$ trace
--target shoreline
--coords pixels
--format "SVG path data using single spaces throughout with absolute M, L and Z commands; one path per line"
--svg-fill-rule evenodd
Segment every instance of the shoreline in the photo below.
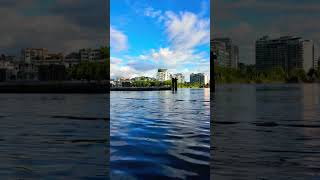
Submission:
M 110 91 L 166 91 L 171 90 L 171 87 L 112 87 L 111 86 Z
M 166 86 L 164 87 L 109 87 L 108 81 L 100 81 L 102 82 L 93 81 L 89 82 L 85 81 L 10 81 L 6 82 L 0 82 L 0 93 L 6 93 L 21 94 L 25 93 L 54 94 L 106 94 L 112 91 L 172 91 L 171 87 Z M 197 88 L 186 88 L 189 89 L 199 89 Z
M 225 83 L 217 82 L 215 85 L 215 86 L 220 85 L 235 84 L 246 84 L 250 85 L 251 84 L 255 85 L 262 84 L 320 84 L 320 82 L 306 82 L 300 81 L 302 82 L 267 82 L 257 83 L 251 82 L 253 83 L 241 82 L 237 82 Z
M 112 91 L 167 91 L 171 90 L 171 87 L 109 87 L 108 81 L 99 82 L 95 81 L 90 82 L 84 81 L 13 81 L 11 82 L 0 82 L 0 93 L 15 93 L 19 94 L 28 93 L 35 93 L 44 94 L 48 93 L 67 94 L 106 94 Z
M 44 93 L 42 94 L 48 93 L 67 94 L 71 93 L 78 94 L 76 93 L 91 94 L 105 94 L 109 92 L 109 90 L 108 83 L 104 82 L 93 82 L 71 81 L 29 81 L 31 82 L 26 81 L 20 82 L 1 82 L 0 85 L 0 93 Z

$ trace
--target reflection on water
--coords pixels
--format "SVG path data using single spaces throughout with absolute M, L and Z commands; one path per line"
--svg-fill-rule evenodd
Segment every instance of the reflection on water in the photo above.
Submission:
M 320 179 L 320 107 L 319 103 L 320 97 L 320 85 L 314 84 L 288 85 L 222 85 L 217 87 L 215 95 L 215 110 L 214 119 L 212 124 L 214 133 L 212 137 L 213 147 L 213 179 L 316 179 Z
M 171 91 L 135 92 L 111 92 L 111 139 L 110 143 L 111 147 L 111 179 L 122 177 L 128 179 L 209 179 L 210 139 L 210 99 L 209 89 L 180 89 L 174 95 Z
M 105 118 L 108 116 L 107 96 L 101 95 L 69 95 L 31 94 L 0 94 L 1 109 L 0 112 L 0 119 L 1 123 L 0 128 L 0 179 L 102 179 L 106 179 L 108 166 L 107 162 L 108 156 L 108 138 L 107 140 L 108 124 Z

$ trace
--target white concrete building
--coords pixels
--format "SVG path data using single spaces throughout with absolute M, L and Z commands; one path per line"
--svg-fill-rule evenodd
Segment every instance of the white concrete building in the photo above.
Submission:
M 198 73 L 196 74 L 192 73 L 191 75 L 190 73 L 190 83 L 198 83 L 204 85 L 208 84 L 209 82 L 209 78 L 207 74 L 202 73 Z
M 318 69 L 319 65 L 318 67 L 319 63 L 320 53 L 320 48 L 318 43 L 316 42 L 314 42 L 314 48 L 313 46 L 314 50 L 313 48 L 314 56 L 314 61 L 313 65 L 314 63 L 314 68 L 317 69 Z
M 25 48 L 27 49 L 23 49 L 21 53 L 22 57 L 22 58 L 25 62 L 29 63 L 34 60 L 45 60 L 47 58 L 48 54 L 48 49 L 44 48 Z
M 312 41 L 308 41 L 306 40 L 302 42 L 302 50 L 303 54 L 302 52 L 303 59 L 302 57 L 303 61 L 303 68 L 306 73 L 308 73 L 309 70 L 313 68 L 314 68 L 314 62 L 313 43 Z
M 185 83 L 185 76 L 181 73 L 176 73 L 178 74 L 174 74 L 173 77 L 176 78 L 177 78 L 177 82 L 180 83 Z
M 101 53 L 99 49 L 81 49 L 79 52 L 80 56 L 80 60 L 83 61 L 94 61 L 102 59 L 101 57 Z
M 205 86 L 207 84 L 209 84 L 209 76 L 206 74 L 204 74 L 204 82 Z
M 156 76 L 158 81 L 162 81 L 160 82 L 166 81 L 171 79 L 171 76 L 167 69 L 158 69 L 157 75 Z
M 319 55 L 319 51 L 317 45 L 313 41 L 309 40 L 305 40 L 300 37 L 290 36 L 285 36 L 278 38 L 274 39 L 267 37 L 269 36 L 264 36 L 256 41 L 256 69 L 259 71 L 264 71 L 279 67 L 283 68 L 285 71 L 289 71 L 295 68 L 302 69 L 307 72 L 312 68 L 317 68 L 318 64 Z

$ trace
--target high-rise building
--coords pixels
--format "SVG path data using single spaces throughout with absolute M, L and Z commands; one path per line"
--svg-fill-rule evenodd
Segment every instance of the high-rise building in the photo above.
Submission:
M 177 82 L 180 83 L 185 83 L 185 78 L 183 74 L 181 73 L 176 73 L 178 74 L 174 74 L 173 77 L 177 78 Z
M 215 63 L 221 66 L 226 67 L 228 66 L 229 62 L 229 54 L 226 49 L 225 43 L 217 41 L 213 43 L 213 51 L 216 56 L 216 61 Z
M 80 56 L 80 60 L 83 61 L 94 61 L 102 59 L 102 55 L 99 49 L 81 49 L 79 52 Z
M 22 57 L 22 58 L 25 62 L 30 63 L 31 61 L 38 60 L 45 60 L 47 58 L 48 54 L 48 50 L 45 48 L 25 48 L 27 49 L 23 49 L 21 53 Z
M 239 50 L 237 45 L 233 44 L 232 40 L 229 38 L 217 38 L 212 40 L 212 45 L 213 51 L 217 58 L 217 63 L 222 66 L 227 67 L 234 68 L 238 68 L 239 58 Z
M 209 80 L 208 75 L 207 75 L 203 73 L 195 73 L 197 74 L 192 73 L 191 75 L 190 73 L 190 83 L 199 83 L 203 85 L 208 84 L 209 82 Z
M 314 44 L 313 41 L 301 39 L 300 37 L 286 36 L 275 39 L 271 39 L 267 36 L 264 36 L 256 41 L 256 67 L 258 71 L 263 71 L 268 70 L 279 67 L 283 68 L 284 70 L 289 71 L 294 68 L 303 69 L 307 72 L 312 68 L 316 68 L 319 55 L 319 53 Z
M 170 76 L 171 78 L 170 74 L 167 69 L 158 69 L 157 76 L 157 80 L 159 81 L 163 81 L 161 82 L 168 80 L 170 80 Z
M 319 44 L 314 42 L 314 47 L 313 45 L 314 50 L 313 48 L 314 56 L 314 61 L 313 65 L 314 63 L 314 68 L 317 69 L 319 68 L 319 65 L 320 61 L 319 63 L 320 55 L 320 49 Z
M 205 86 L 207 84 L 209 84 L 210 80 L 209 81 L 209 76 L 206 74 L 204 74 L 205 79 L 204 77 L 204 82 Z

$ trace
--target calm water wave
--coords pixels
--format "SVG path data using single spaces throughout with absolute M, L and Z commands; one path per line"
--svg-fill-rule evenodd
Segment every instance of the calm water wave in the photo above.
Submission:
M 217 180 L 222 179 L 268 179 L 272 180 L 277 179 L 320 179 L 320 85 L 316 84 L 305 84 L 295 85 L 280 84 L 276 85 L 224 85 L 218 86 L 216 90 L 214 103 L 215 109 L 214 119 L 212 124 L 214 135 L 212 136 L 213 148 L 213 179 Z
M 201 180 L 209 179 L 210 147 L 210 96 L 209 89 L 179 89 L 175 95 L 171 91 L 127 92 L 111 92 L 111 138 L 110 144 L 111 146 L 111 179 L 203 179 Z
M 88 179 L 105 179 L 108 175 L 108 157 L 107 134 L 109 126 L 105 118 L 108 116 L 107 105 L 107 96 L 101 95 L 86 95 L 22 94 L 0 94 L 0 101 L 1 105 L 0 114 L 0 179 Z

